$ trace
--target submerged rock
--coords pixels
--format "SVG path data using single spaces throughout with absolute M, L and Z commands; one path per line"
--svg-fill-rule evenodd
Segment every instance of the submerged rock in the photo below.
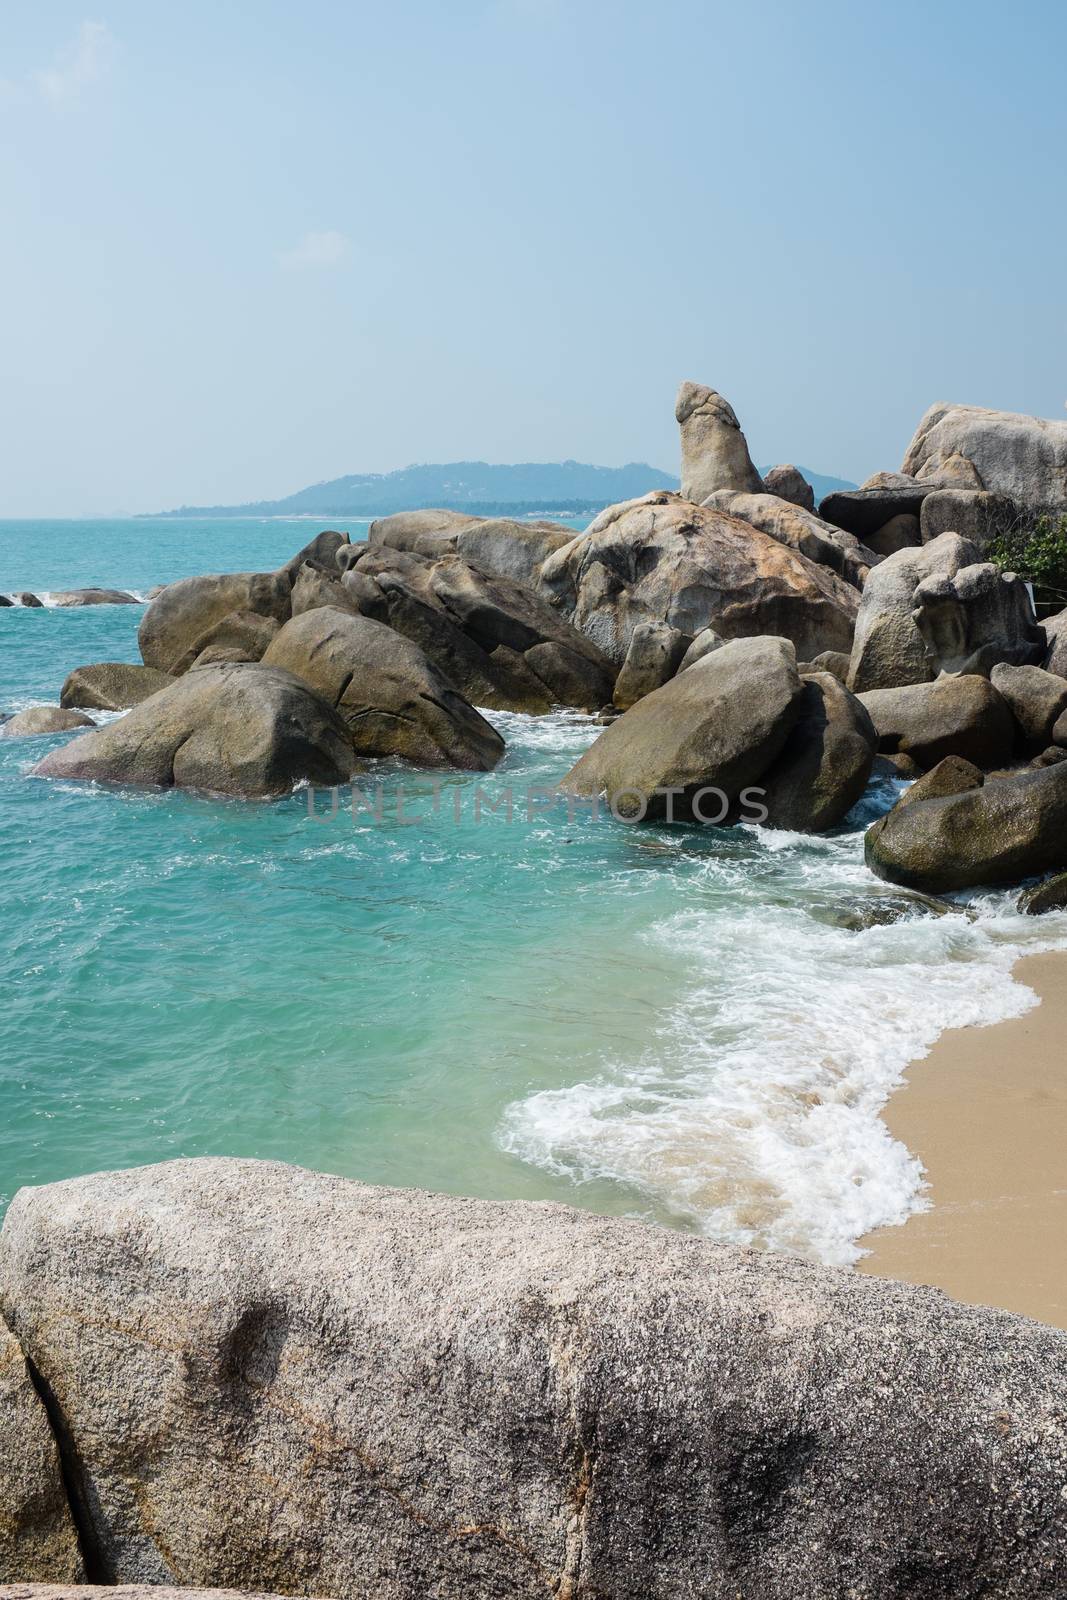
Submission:
M 107 726 L 77 738 L 44 758 L 33 770 L 36 776 L 196 789 L 245 798 L 269 798 L 287 793 L 301 779 L 328 786 L 348 781 L 355 764 L 348 729 L 329 704 L 291 673 L 254 664 L 197 668 Z
M 79 1544 L 64 1485 L 59 1454 L 45 1406 L 35 1386 L 22 1351 L 6 1323 L 0 1317 L 0 1585 L 41 1582 L 76 1584 L 85 1578 Z
M 129 709 L 175 682 L 172 676 L 142 665 L 123 662 L 102 662 L 75 668 L 64 681 L 60 695 L 60 706 L 117 711 Z
M 736 415 L 729 403 L 713 389 L 691 382 L 683 382 L 676 398 L 676 418 L 681 430 L 681 494 L 683 499 L 698 503 L 720 490 L 760 494 L 764 488 L 763 480 L 753 463 Z
M 369 1186 L 271 1163 L 211 1158 L 86 1177 L 17 1194 L 0 1242 L 0 1299 L 27 1354 L 47 1380 L 71 1442 L 71 1482 L 92 1550 L 112 1582 L 218 1584 L 302 1594 L 415 1597 L 700 1596 L 702 1600 L 860 1595 L 905 1600 L 934 1593 L 1053 1600 L 1067 1551 L 1061 1500 L 1067 1465 L 1062 1388 L 1067 1335 L 1018 1316 L 957 1304 L 942 1293 L 711 1243 L 659 1228 L 551 1204 L 504 1204 Z
M 79 712 L 56 706 L 36 706 L 18 713 L 8 719 L 1 730 L 3 737 L 20 737 L 45 735 L 68 731 L 79 728 L 91 728 L 95 726 L 91 718 Z
M 357 753 L 367 756 L 396 756 L 426 767 L 448 766 L 479 771 L 492 770 L 504 754 L 504 740 L 415 644 L 381 623 L 331 608 L 317 608 L 292 619 L 281 629 L 266 652 L 262 665 L 287 669 L 322 696 L 343 718 Z
M 1028 915 L 1040 915 L 1055 910 L 1067 909 L 1067 872 L 1061 872 L 1025 890 L 1019 899 L 1017 909 L 1022 913 Z
M 588 798 L 605 795 L 620 817 L 695 816 L 698 821 L 727 821 L 729 810 L 749 785 L 756 785 L 782 750 L 800 712 L 803 690 L 791 644 L 782 638 L 737 640 L 711 653 L 634 706 L 604 731 L 574 766 L 560 785 L 563 792 Z M 666 791 L 675 791 L 668 807 Z
M 86 588 L 69 591 L 51 592 L 50 600 L 52 607 L 65 608 L 83 607 L 100 604 L 137 604 L 141 603 L 136 596 L 124 591 L 102 588 Z
M 957 756 L 987 770 L 1009 761 L 1014 744 L 1015 725 L 1007 704 L 986 678 L 974 675 L 956 677 L 944 676 L 930 683 L 873 691 L 859 697 L 873 720 L 881 753 L 910 755 L 923 769 L 931 768 L 948 756 Z
M 849 649 L 859 600 L 856 590 L 827 567 L 813 562 L 754 527 L 713 508 L 699 507 L 667 491 L 657 491 L 640 499 L 608 508 L 592 523 L 585 536 L 554 554 L 542 566 L 540 586 L 556 607 L 620 667 L 634 629 L 641 622 L 660 621 L 694 637 L 708 627 L 727 640 L 764 635 L 790 638 L 803 660 L 829 649 Z
M 878 875 L 905 886 L 937 893 L 989 885 L 1013 884 L 1030 877 L 1067 868 L 1067 764 L 988 780 L 980 788 L 895 808 L 871 827 L 866 836 L 866 862 Z

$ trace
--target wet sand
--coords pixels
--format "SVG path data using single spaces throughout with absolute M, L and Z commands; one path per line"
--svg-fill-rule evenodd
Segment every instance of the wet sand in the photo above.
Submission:
M 900 1227 L 877 1230 L 861 1242 L 872 1252 L 861 1260 L 860 1271 L 940 1287 L 962 1301 L 1003 1307 L 1067 1328 L 1067 953 L 1028 956 L 1015 967 L 1015 977 L 1040 995 L 1042 1003 L 1022 1017 L 988 1027 L 950 1030 L 939 1039 L 929 1056 L 911 1066 L 906 1084 L 894 1095 L 883 1115 L 892 1132 L 925 1164 L 931 1208 Z

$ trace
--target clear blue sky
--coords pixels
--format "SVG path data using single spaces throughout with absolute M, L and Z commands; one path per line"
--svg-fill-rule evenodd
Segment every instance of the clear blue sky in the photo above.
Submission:
M 773 0 L 449 0 L 448 4 L 335 0 L 102 0 L 42 3 L 4 6 L 0 29 L 0 515 L 77 514 L 276 496 L 329 476 L 455 458 L 677 462 L 673 393 L 684 376 L 713 384 L 735 404 L 758 461 L 788 460 L 856 479 L 898 462 L 921 411 L 942 398 L 1063 417 L 1067 390 L 1067 94 L 1067 6 L 1056 2 Z

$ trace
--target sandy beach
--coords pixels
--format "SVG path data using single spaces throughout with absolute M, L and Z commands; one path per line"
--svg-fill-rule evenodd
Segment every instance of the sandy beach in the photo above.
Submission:
M 862 1242 L 872 1252 L 861 1260 L 861 1271 L 941 1287 L 962 1301 L 1006 1308 L 1067 1328 L 1067 953 L 1026 957 L 1015 969 L 1015 977 L 1039 994 L 1042 1003 L 1023 1016 L 989 1027 L 946 1031 L 926 1058 L 916 1063 L 883 1114 L 889 1127 L 925 1164 L 932 1208 L 899 1227 L 877 1230 Z

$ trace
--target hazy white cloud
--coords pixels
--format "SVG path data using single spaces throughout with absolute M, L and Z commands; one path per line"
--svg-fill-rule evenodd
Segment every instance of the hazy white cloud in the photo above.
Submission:
M 309 231 L 293 249 L 281 252 L 278 259 L 283 270 L 295 271 L 336 267 L 345 259 L 349 252 L 349 241 L 337 230 Z
M 87 20 L 82 22 L 72 42 L 60 51 L 52 67 L 33 74 L 33 82 L 41 96 L 49 103 L 57 106 L 75 99 L 83 89 L 103 78 L 109 69 L 113 46 L 113 37 L 105 22 Z

